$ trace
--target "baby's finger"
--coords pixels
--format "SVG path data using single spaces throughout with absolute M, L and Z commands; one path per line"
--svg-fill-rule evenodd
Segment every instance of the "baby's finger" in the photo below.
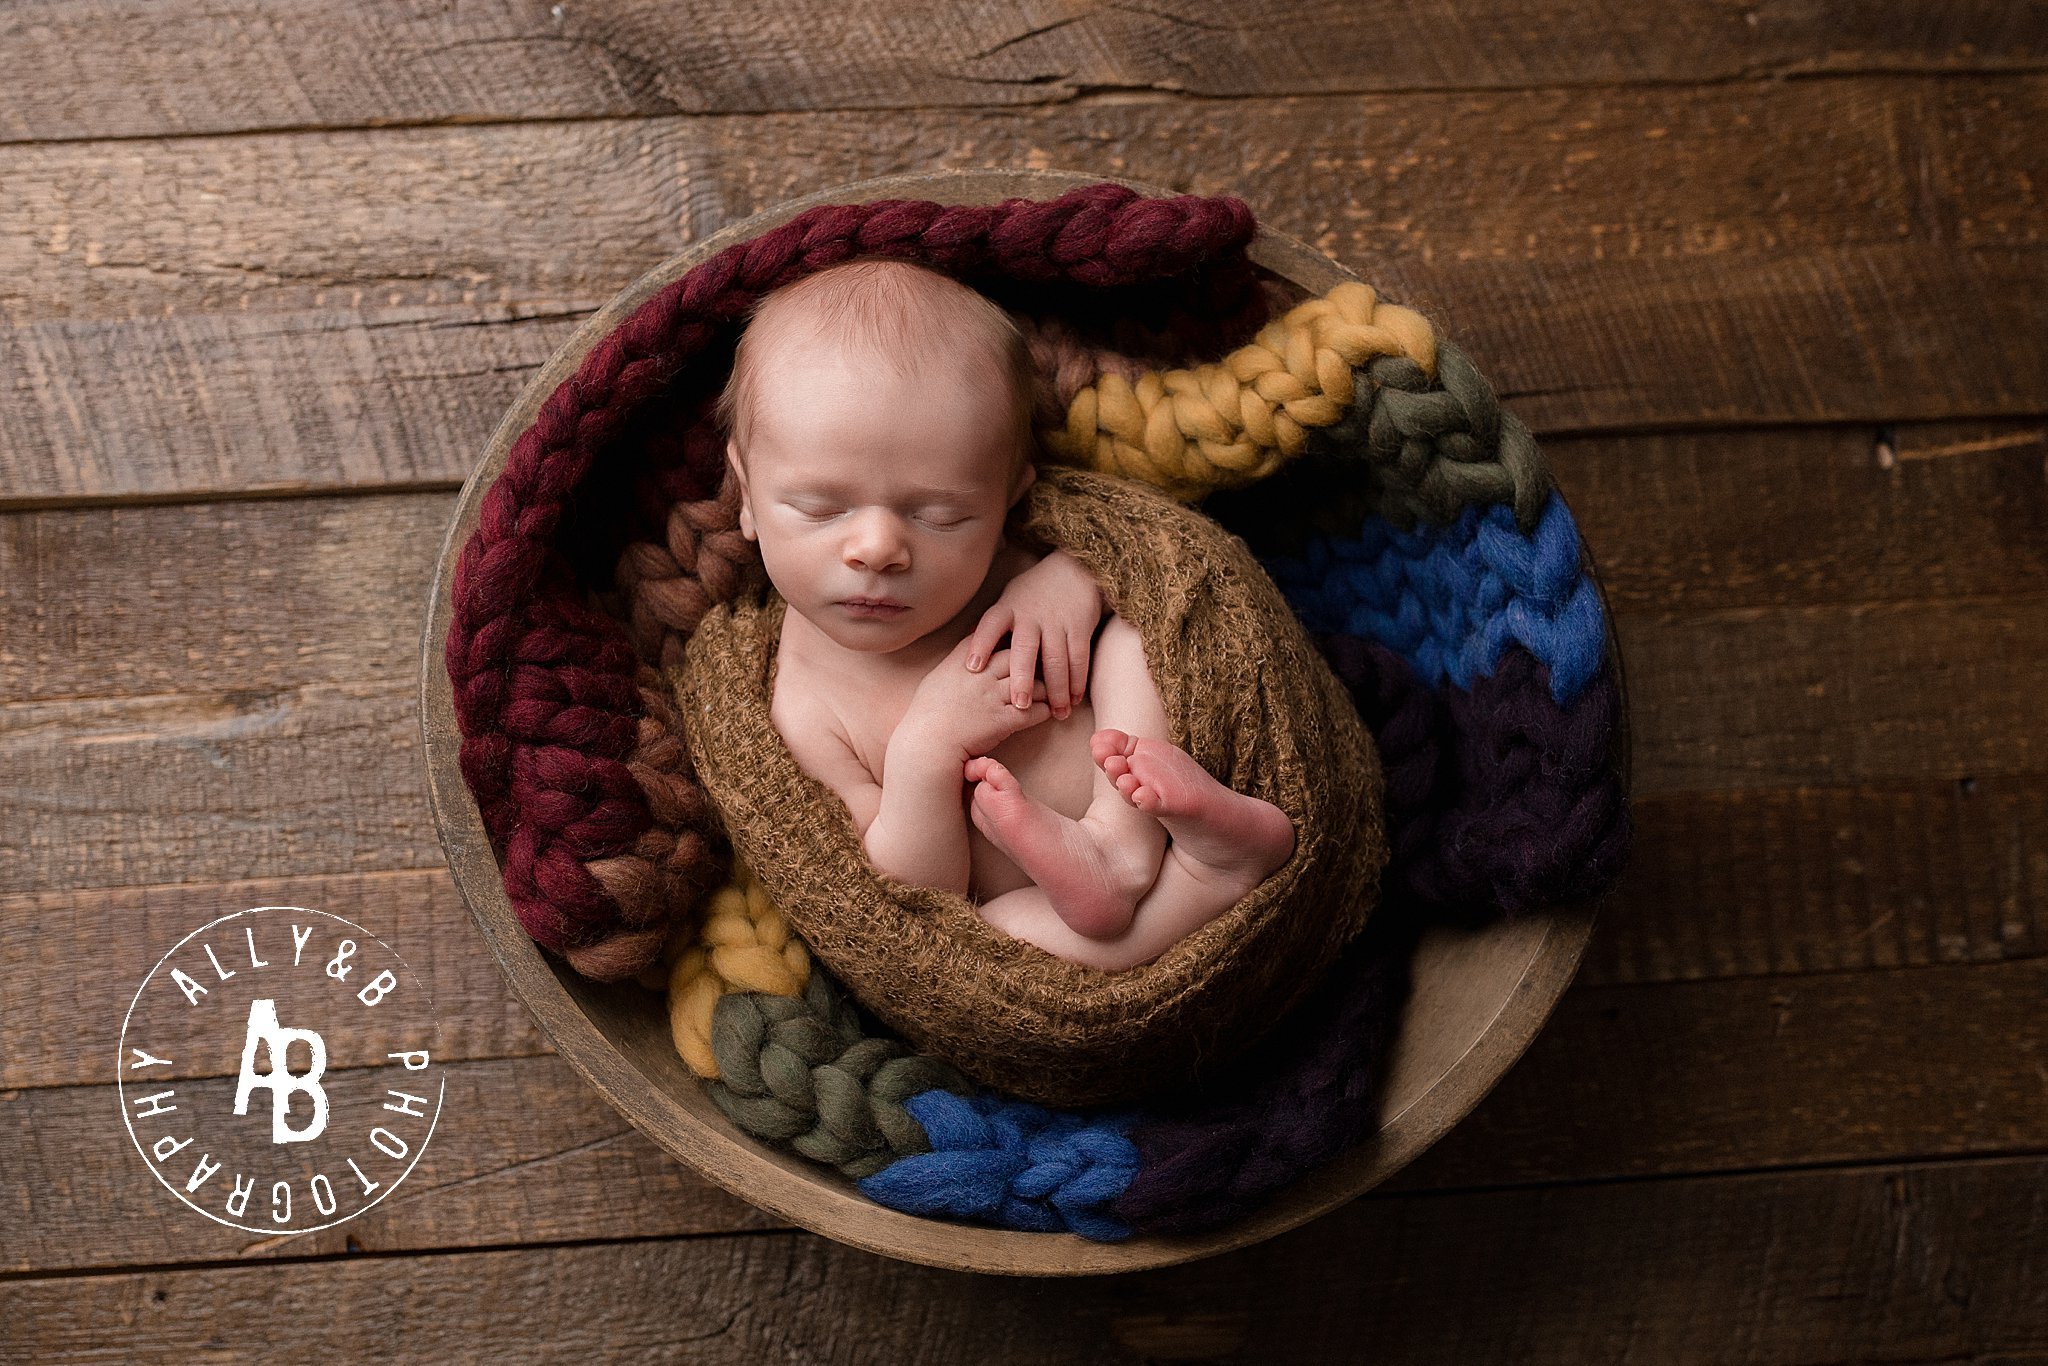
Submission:
M 984 614 L 971 636 L 966 665 L 970 672 L 979 672 L 989 662 L 997 643 L 1010 628 L 1013 613 L 1011 608 L 999 603 L 990 607 Z
M 1064 719 L 1071 709 L 1069 683 L 1068 642 L 1061 633 L 1053 633 L 1046 636 L 1042 642 L 1041 666 L 1046 692 L 1055 717 Z
M 1040 642 L 1038 629 L 1034 626 L 1018 624 L 1013 627 L 1011 637 L 1009 676 L 1013 703 L 1021 710 L 1030 704 Z
M 1076 706 L 1087 694 L 1091 637 L 1085 630 L 1069 634 L 1069 683 L 1070 695 Z

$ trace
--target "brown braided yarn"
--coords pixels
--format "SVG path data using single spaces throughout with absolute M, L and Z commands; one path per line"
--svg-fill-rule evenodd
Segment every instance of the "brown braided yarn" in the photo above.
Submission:
M 1091 342 L 1074 325 L 1057 317 L 1018 319 L 1038 377 L 1034 398 L 1033 427 L 1040 430 L 1060 426 L 1075 396 L 1105 374 L 1115 374 L 1134 385 L 1150 367 L 1145 361 Z
M 585 861 L 585 870 L 620 908 L 620 924 L 613 933 L 593 943 L 566 947 L 564 957 L 576 971 L 595 980 L 618 980 L 635 974 L 658 956 L 672 928 L 677 908 L 692 906 L 724 881 L 730 852 L 719 817 L 696 780 L 671 692 L 658 670 L 642 664 L 634 678 L 642 706 L 637 740 L 624 765 L 644 797 L 652 821 L 626 853 Z
M 1240 903 L 1144 966 L 1109 974 L 1071 964 L 987 926 L 964 896 L 887 881 L 874 872 L 843 802 L 799 768 L 770 719 L 775 651 L 785 604 L 769 589 L 711 609 L 687 644 L 684 668 L 670 670 L 697 774 L 723 814 L 735 847 L 828 972 L 917 1049 L 945 1057 L 979 1082 L 1042 1104 L 1081 1104 L 1187 1082 L 1248 1046 L 1308 989 L 1368 917 L 1385 855 L 1378 756 L 1348 696 L 1243 542 L 1155 490 L 1117 478 L 1048 467 L 1025 498 L 1022 537 L 1069 551 L 1099 579 L 1107 605 L 1138 629 L 1175 741 L 1229 787 L 1275 803 L 1296 823 L 1295 855 Z
M 1100 300 L 1106 309 L 1149 300 L 1148 316 L 1243 325 L 1262 307 L 1243 249 L 1257 228 L 1247 206 L 1229 197 L 1147 198 L 1126 187 L 1092 183 L 1045 201 L 1013 199 L 992 205 L 947 205 L 912 199 L 819 205 L 707 259 L 642 302 L 549 393 L 479 501 L 474 528 L 456 555 L 444 656 L 461 747 L 459 763 L 499 860 L 505 892 L 523 929 L 550 953 L 579 955 L 592 971 L 625 978 L 644 968 L 661 945 L 652 921 L 685 912 L 686 904 L 621 906 L 593 866 L 609 868 L 612 884 L 657 898 L 675 846 L 648 840 L 651 803 L 632 770 L 644 712 L 635 670 L 644 661 L 608 608 L 610 556 L 599 553 L 614 527 L 635 535 L 613 498 L 634 483 L 649 418 L 675 407 L 717 369 L 748 309 L 769 291 L 860 254 L 914 260 L 964 279 Z M 717 488 L 713 471 L 689 471 L 701 496 Z
M 663 542 L 639 541 L 628 544 L 619 556 L 614 578 L 628 605 L 628 631 L 639 657 L 664 668 L 679 664 L 681 643 L 713 605 L 736 596 L 761 573 L 758 551 L 738 530 L 739 493 L 736 482 L 727 478 L 709 500 L 676 503 L 668 510 Z

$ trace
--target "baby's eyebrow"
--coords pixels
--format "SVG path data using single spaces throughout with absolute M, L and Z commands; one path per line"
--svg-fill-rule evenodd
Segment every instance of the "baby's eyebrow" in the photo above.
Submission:
M 907 496 L 915 500 L 932 501 L 971 501 L 978 496 L 977 491 L 950 487 L 919 485 L 906 490 Z M 828 498 L 843 500 L 852 495 L 848 486 L 831 483 L 796 483 L 789 486 L 787 493 L 792 496 Z

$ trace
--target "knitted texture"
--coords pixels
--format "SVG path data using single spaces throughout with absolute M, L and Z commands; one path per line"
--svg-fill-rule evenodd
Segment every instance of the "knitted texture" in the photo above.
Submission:
M 1562 499 L 1551 494 L 1532 535 L 1519 533 L 1511 509 L 1503 505 L 1466 507 L 1448 527 L 1424 524 L 1411 533 L 1374 520 L 1356 537 L 1314 539 L 1300 556 L 1269 560 L 1273 577 L 1309 631 L 1345 633 L 1375 639 L 1401 652 L 1427 683 L 1467 689 L 1494 672 L 1509 644 L 1519 645 L 1550 666 L 1549 684 L 1554 701 L 1579 693 L 1601 663 L 1607 642 L 1598 588 L 1583 567 L 1577 529 Z
M 733 881 L 713 894 L 668 973 L 666 988 L 672 1035 L 680 1056 L 700 1076 L 715 1080 L 720 1074 L 713 1045 L 714 1013 L 721 998 L 734 993 L 758 993 L 795 998 L 802 996 L 811 976 L 810 956 L 758 881 L 743 864 L 735 863 Z
M 1345 281 L 1324 297 L 1306 301 L 1262 329 L 1254 340 L 1218 363 L 1143 375 L 1135 385 L 1113 370 L 1074 396 L 1062 428 L 1042 434 L 1046 447 L 1056 458 L 1150 483 L 1183 500 L 1258 480 L 1304 450 L 1310 428 L 1331 426 L 1356 402 L 1354 370 L 1377 356 L 1401 357 L 1426 373 L 1434 371 L 1436 336 L 1428 321 L 1410 309 L 1381 303 L 1369 285 Z
M 873 1035 L 823 971 L 809 970 L 802 997 L 737 990 L 714 970 L 690 980 L 719 986 L 711 1030 L 716 1100 L 742 1129 L 839 1166 L 884 1204 L 1023 1228 L 1067 1227 L 1090 1238 L 1189 1230 L 1235 1217 L 1308 1168 L 1371 1134 L 1406 963 L 1403 930 L 1415 914 L 1476 918 L 1597 894 L 1626 857 L 1629 823 L 1617 751 L 1625 719 L 1611 663 L 1559 680 L 1587 658 L 1586 612 L 1566 613 L 1536 585 L 1550 485 L 1533 443 L 1456 350 L 1438 341 L 1433 371 L 1408 354 L 1376 355 L 1353 367 L 1348 405 L 1312 364 L 1329 419 L 1250 484 L 1220 474 L 1202 510 L 1245 539 L 1276 579 L 1291 574 L 1295 608 L 1322 601 L 1314 639 L 1377 741 L 1385 778 L 1384 907 L 1311 997 L 1211 1083 L 1105 1116 L 1053 1111 L 972 1090 L 959 1074 Z M 507 891 L 530 933 L 586 976 L 609 980 L 649 972 L 675 919 L 725 878 L 729 849 L 686 750 L 665 678 L 710 605 L 758 590 L 759 561 L 738 534 L 709 403 L 745 309 L 766 290 L 853 255 L 901 255 L 969 279 L 1011 305 L 1083 325 L 1059 337 L 1053 404 L 1066 407 L 1107 374 L 1137 388 L 1133 362 L 1187 367 L 1254 336 L 1269 306 L 1243 267 L 1251 215 L 1235 200 L 1142 200 L 1118 186 L 1091 186 L 1051 202 L 953 208 L 899 201 L 818 209 L 711 260 L 643 305 L 552 394 L 514 449 L 458 562 L 448 656 L 467 779 L 500 855 Z M 1474 504 L 1504 507 L 1528 543 L 1528 576 L 1471 544 L 1506 527 L 1491 506 L 1462 534 L 1456 524 Z M 1352 554 L 1384 532 L 1410 533 L 1392 589 Z M 1450 621 L 1464 587 L 1498 595 L 1521 615 L 1465 611 L 1465 636 Z M 744 917 L 757 946 L 774 937 L 774 908 L 755 900 Z M 671 951 L 705 947 L 694 928 Z
M 1242 249 L 1256 227 L 1244 203 L 1228 198 L 1145 199 L 1121 186 L 1091 184 L 1050 200 L 955 206 L 904 200 L 821 206 L 709 259 L 645 302 L 587 353 L 577 371 L 546 399 L 481 502 L 478 524 L 457 558 L 446 660 L 462 744 L 461 769 L 499 856 L 506 892 L 524 928 L 538 943 L 605 981 L 629 978 L 655 960 L 671 917 L 722 880 L 725 868 L 707 825 L 669 826 L 652 844 L 642 840 L 660 819 L 630 763 L 647 703 L 636 683 L 639 658 L 620 624 L 593 606 L 579 589 L 565 546 L 579 535 L 570 515 L 592 466 L 614 449 L 633 415 L 661 399 L 692 360 L 729 341 L 748 308 L 767 292 L 816 270 L 862 254 L 916 260 L 958 277 L 990 277 L 1049 288 L 1107 289 L 1183 277 L 1183 294 L 1198 303 L 1203 288 L 1239 311 L 1263 306 L 1242 270 Z M 1240 270 L 1203 273 L 1210 262 L 1232 260 Z
M 953 1068 L 934 1058 L 912 1055 L 897 1041 L 869 1034 L 826 974 L 812 973 L 801 998 L 753 993 L 725 995 L 717 1005 L 711 1039 L 721 1080 L 709 1086 L 714 1102 L 740 1128 L 860 1179 L 884 1168 L 895 1158 L 928 1150 L 927 1130 L 904 1107 L 911 1097 L 938 1090 L 963 1091 L 967 1084 Z
M 859 1183 L 864 1194 L 904 1212 L 986 1222 L 1029 1231 L 1070 1231 L 1101 1242 L 1127 1238 L 1132 1229 L 1112 1211 L 1139 1172 L 1140 1155 L 1127 1134 L 1128 1115 L 1083 1116 L 989 1095 L 962 1095 L 936 1089 L 910 1099 L 906 1108 L 928 1138 L 929 1152 L 896 1161 Z
M 1066 549 L 1096 576 L 1108 606 L 1137 628 L 1175 742 L 1230 788 L 1274 803 L 1295 823 L 1294 855 L 1239 903 L 1143 966 L 1108 974 L 1064 961 L 991 928 L 963 895 L 887 882 L 873 870 L 843 802 L 798 767 L 770 718 L 775 647 L 785 606 L 777 595 L 719 605 L 704 616 L 673 679 L 694 765 L 735 843 L 783 913 L 837 980 L 917 1047 L 944 1056 L 979 1081 L 1022 1099 L 1061 1105 L 1116 1098 L 1187 1081 L 1243 1050 L 1302 996 L 1366 919 L 1384 860 L 1378 758 L 1349 698 L 1265 573 L 1238 542 L 1198 513 L 1131 482 L 1053 466 L 1031 488 L 1018 531 L 1025 540 Z
M 1440 678 L 1432 689 L 1401 652 L 1380 640 L 1338 633 L 1316 638 L 1377 742 L 1386 781 L 1385 816 L 1392 857 L 1383 881 L 1383 910 L 1309 1000 L 1248 1056 L 1204 1088 L 1109 1117 L 1018 1109 L 1008 1127 L 980 1118 L 1014 1104 L 998 1096 L 927 1095 L 907 1107 L 927 1127 L 931 1153 L 886 1167 L 861 1185 L 871 1197 L 905 1211 L 982 1220 L 1016 1228 L 1062 1227 L 1095 1239 L 1121 1237 L 1125 1231 L 1183 1234 L 1228 1221 L 1373 1132 L 1418 912 L 1479 917 L 1592 897 L 1612 880 L 1625 856 L 1630 824 L 1614 744 L 1620 724 L 1618 686 L 1604 665 L 1575 692 L 1554 687 L 1545 664 L 1517 645 L 1507 648 L 1495 673 L 1468 693 Z M 1124 1188 L 1108 1191 L 1119 1165 L 1099 1158 L 1126 1139 L 1141 1155 Z

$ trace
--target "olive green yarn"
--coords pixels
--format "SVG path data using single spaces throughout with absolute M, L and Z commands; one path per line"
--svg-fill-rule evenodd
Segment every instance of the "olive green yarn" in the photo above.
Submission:
M 954 1068 L 938 1059 L 912 1054 L 897 1040 L 866 1035 L 857 1013 L 825 972 L 814 966 L 802 999 L 763 993 L 733 993 L 722 997 L 714 1011 L 711 1044 L 722 1079 L 708 1086 L 714 1101 L 734 1124 L 753 1137 L 783 1145 L 856 1179 L 873 1174 L 900 1157 L 929 1150 L 925 1132 L 903 1105 L 911 1097 L 936 1087 L 966 1093 L 972 1088 Z
M 1552 487 L 1532 434 L 1513 414 L 1502 409 L 1491 387 L 1459 349 L 1439 339 L 1434 380 L 1406 356 L 1379 357 L 1354 372 L 1354 403 L 1339 423 L 1310 431 L 1305 454 L 1275 475 L 1251 487 L 1213 496 L 1202 506 L 1264 555 L 1296 553 L 1314 535 L 1351 536 L 1371 516 L 1408 531 L 1419 523 L 1448 524 L 1472 504 L 1509 504 L 1524 532 L 1535 528 Z

